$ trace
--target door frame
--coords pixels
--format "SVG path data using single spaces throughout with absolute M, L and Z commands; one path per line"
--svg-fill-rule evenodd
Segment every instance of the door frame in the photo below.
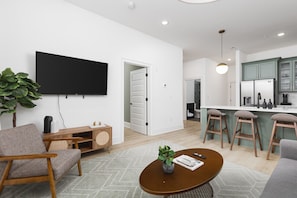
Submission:
M 187 108 L 187 103 L 186 99 L 187 95 L 187 81 L 194 80 L 200 80 L 200 103 L 201 101 L 200 107 L 205 105 L 205 80 L 204 76 L 194 76 L 196 77 L 188 78 L 184 78 L 183 93 L 184 94 L 183 97 L 183 119 L 186 120 L 187 120 L 186 112 Z
M 228 97 L 229 95 L 228 101 L 228 105 L 232 106 L 236 106 L 236 83 L 235 81 L 231 81 L 229 82 Z
M 150 117 L 151 113 L 151 96 L 150 92 L 151 66 L 149 63 L 146 63 L 134 60 L 128 59 L 124 59 L 122 60 L 123 70 L 125 70 L 126 65 L 131 65 L 139 67 L 146 68 L 148 76 L 147 77 L 147 84 L 146 88 L 147 96 L 148 100 L 146 106 L 146 117 L 148 125 L 147 126 L 146 131 L 146 135 L 151 135 L 151 121 Z M 128 126 L 124 119 L 126 118 L 124 117 L 125 111 L 125 105 L 124 101 L 125 89 L 124 82 L 127 80 L 123 71 L 123 81 L 122 85 L 123 89 L 122 100 L 123 114 L 122 112 L 123 130 L 123 141 L 124 139 L 124 127 L 129 127 L 129 123 Z M 130 76 L 128 80 L 130 81 Z

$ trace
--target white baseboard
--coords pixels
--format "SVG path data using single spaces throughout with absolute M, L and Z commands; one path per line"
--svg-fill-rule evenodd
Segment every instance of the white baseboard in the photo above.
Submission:
M 130 123 L 128 122 L 124 122 L 124 127 L 126 128 L 130 128 Z

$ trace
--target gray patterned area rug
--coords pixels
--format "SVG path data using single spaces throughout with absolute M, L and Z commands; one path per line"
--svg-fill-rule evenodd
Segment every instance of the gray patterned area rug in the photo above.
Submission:
M 157 158 L 159 145 L 169 145 L 175 150 L 180 150 L 185 148 L 181 146 L 167 141 L 158 141 L 158 142 L 146 144 L 125 150 L 103 154 L 103 155 L 86 160 L 82 159 L 83 176 L 79 177 L 77 171 L 77 166 L 73 167 L 68 174 L 63 177 L 56 185 L 58 198 L 146 198 L 161 197 L 148 194 L 140 189 L 138 179 L 141 172 L 148 164 Z M 249 169 L 235 164 L 224 161 L 223 167 L 219 175 L 210 182 L 214 192 L 214 197 L 219 198 L 255 198 L 259 197 L 269 177 L 269 176 Z M 9 197 L 22 198 L 47 198 L 51 197 L 50 191 L 48 183 L 31 184 L 12 186 L 6 186 L 0 195 L 0 197 L 11 198 Z M 175 197 L 198 197 L 194 190 L 185 194 L 181 194 Z

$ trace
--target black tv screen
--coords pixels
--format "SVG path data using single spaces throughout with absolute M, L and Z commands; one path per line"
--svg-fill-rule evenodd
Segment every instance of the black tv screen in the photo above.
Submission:
M 77 95 L 107 95 L 107 87 L 108 67 L 108 63 L 99 62 L 77 58 L 70 57 L 59 55 L 46 53 L 37 51 L 36 54 L 36 82 L 40 85 L 39 92 L 43 94 L 54 94 Z

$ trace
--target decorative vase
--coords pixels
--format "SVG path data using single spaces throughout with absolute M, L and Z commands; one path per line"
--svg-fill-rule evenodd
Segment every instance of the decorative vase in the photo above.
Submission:
M 164 173 L 168 173 L 169 174 L 173 173 L 174 169 L 174 163 L 173 163 L 170 165 L 169 165 L 165 163 L 163 163 L 163 167 L 162 165 Z
M 262 105 L 263 109 L 266 109 L 267 108 L 267 104 L 265 98 Z
M 268 109 L 272 109 L 273 107 L 273 105 L 270 98 L 268 104 Z

